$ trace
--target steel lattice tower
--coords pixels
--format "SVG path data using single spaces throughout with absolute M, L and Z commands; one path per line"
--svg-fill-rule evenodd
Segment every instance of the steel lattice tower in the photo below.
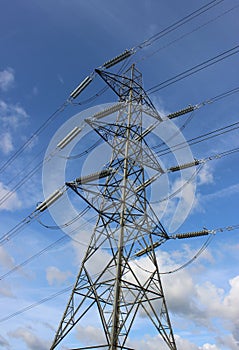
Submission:
M 143 112 L 152 116 L 160 122 L 160 117 L 142 87 L 142 77 L 140 72 L 133 66 L 121 76 L 103 71 L 96 71 L 114 91 L 119 96 L 120 105 L 115 121 L 105 123 L 104 118 L 90 118 L 85 121 L 112 147 L 112 155 L 108 165 L 97 174 L 79 178 L 66 184 L 98 212 L 98 218 L 92 236 L 81 265 L 79 273 L 51 348 L 55 349 L 59 344 L 78 322 L 84 322 L 84 318 L 93 310 L 97 310 L 104 336 L 104 342 L 80 348 L 85 349 L 102 348 L 112 350 L 129 348 L 127 344 L 130 332 L 133 327 L 137 315 L 142 314 L 149 319 L 169 349 L 176 350 L 176 346 L 170 321 L 159 272 L 155 251 L 155 247 L 169 238 L 164 228 L 158 219 L 147 198 L 147 186 L 151 183 L 146 172 L 147 167 L 152 169 L 156 173 L 162 172 L 160 164 L 148 146 L 145 140 L 145 131 L 142 126 Z M 136 250 L 144 251 L 147 255 L 151 262 L 151 269 L 143 279 L 132 264 Z M 106 249 L 108 258 L 102 270 L 95 275 L 91 270 L 91 264 L 97 259 L 97 255 L 102 248 Z

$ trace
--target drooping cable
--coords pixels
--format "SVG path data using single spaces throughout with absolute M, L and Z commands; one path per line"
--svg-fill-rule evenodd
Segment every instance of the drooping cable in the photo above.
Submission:
M 179 193 L 193 181 L 201 170 L 204 164 L 200 164 L 200 165 L 194 172 L 187 181 L 186 181 L 177 189 L 173 192 L 171 193 L 167 196 L 159 200 L 151 202 L 153 203 L 151 204 L 156 204 L 161 203 L 168 200 L 172 199 L 174 197 Z
M 31 223 L 35 220 L 41 215 L 43 211 L 56 202 L 56 200 L 61 200 L 60 196 L 61 197 L 68 189 L 65 185 L 55 192 L 47 199 L 42 203 L 41 202 L 33 212 L 18 223 L 13 227 L 10 229 L 0 237 L 0 246 L 4 245 L 5 244 L 10 240 L 21 232 L 25 227 L 27 225 Z
M 23 267 L 28 264 L 36 258 L 39 257 L 47 251 L 51 249 L 60 244 L 67 239 L 70 239 L 70 237 L 66 235 L 65 235 L 61 237 L 60 238 L 49 245 L 28 258 L 21 263 L 15 266 L 7 272 L 0 276 L 0 280 L 2 280 L 4 279 L 13 273 L 20 270 Z
M 206 241 L 198 251 L 192 258 L 182 265 L 181 266 L 171 270 L 163 272 L 159 272 L 160 275 L 165 275 L 174 273 L 179 271 L 185 268 L 197 259 L 205 250 L 211 242 L 214 237 L 213 235 L 210 235 L 207 239 Z M 137 260 L 133 260 L 133 262 L 138 268 L 147 273 L 151 274 L 155 271 L 151 271 L 140 265 Z
M 48 229 L 54 230 L 58 230 L 63 229 L 70 226 L 71 225 L 77 221 L 85 215 L 91 208 L 89 205 L 86 207 L 79 213 L 73 218 L 67 222 L 61 225 L 48 225 L 44 223 L 38 218 L 37 219 L 38 223 L 40 223 L 40 225 Z
M 61 295 L 65 293 L 70 291 L 73 287 L 73 285 L 71 285 L 47 297 L 42 299 L 41 300 L 30 305 L 7 316 L 0 319 L 0 322 L 3 322 L 13 318 L 14 317 L 15 317 L 40 305 Z
M 54 299 L 60 295 L 66 292 L 67 292 L 73 288 L 72 284 L 71 286 L 65 288 L 61 290 L 56 293 L 49 296 L 41 300 L 26 307 L 4 317 L 0 319 L 0 322 L 3 322 L 13 318 L 19 315 L 48 301 Z M 234 230 L 239 229 L 239 224 L 236 224 L 236 225 L 224 227 L 222 228 L 218 228 L 214 230 L 210 230 L 212 233 L 217 232 L 230 231 Z M 200 250 L 199 256 L 201 254 L 201 250 L 204 251 L 209 244 L 210 242 L 209 238 L 207 241 Z M 177 272 L 173 270 L 169 271 L 170 272 L 160 273 L 163 274 Z M 187 264 L 187 265 L 192 262 L 191 261 L 195 260 L 194 256 Z M 185 267 L 183 266 L 184 267 L 180 267 L 177 269 L 181 269 Z M 96 276 L 100 273 L 93 275 Z
M 88 247 L 88 244 L 77 239 L 73 237 L 73 233 L 74 234 L 86 226 L 98 216 L 94 214 L 94 216 L 87 220 L 87 222 L 86 222 L 82 224 L 82 223 L 73 229 L 67 234 L 66 234 L 55 241 L 41 250 L 36 253 L 28 258 L 22 262 L 16 265 L 11 269 L 7 272 L 0 276 L 0 280 L 2 280 L 10 275 L 15 272 L 20 270 L 20 269 L 39 257 L 51 249 L 67 240 L 72 241 L 73 241 L 78 244 L 85 247 Z
M 64 156 L 58 155 L 58 157 L 63 158 L 69 160 L 79 159 L 80 158 L 92 151 L 99 145 L 102 143 L 102 139 L 99 139 L 88 148 L 84 151 L 83 151 L 80 153 L 75 155 L 69 156 Z
M 226 156 L 239 152 L 239 147 L 235 147 L 237 148 L 232 149 L 213 155 L 197 161 L 198 163 L 194 165 L 199 165 L 199 166 L 190 177 L 187 181 L 186 181 L 177 189 L 169 195 L 159 200 L 151 202 L 153 204 L 157 204 L 170 199 L 174 197 L 179 193 L 189 184 L 195 179 L 198 174 L 202 169 L 205 164 L 209 161 L 222 158 L 222 157 Z M 171 168 L 170 167 L 168 172 L 170 172 Z M 178 170 L 180 170 L 180 165 L 179 168 Z
M 214 235 L 210 235 L 207 239 L 206 241 L 198 251 L 192 258 L 182 265 L 181 266 L 171 270 L 163 272 L 160 272 L 160 275 L 165 275 L 174 273 L 179 271 L 185 268 L 198 258 L 205 250 L 209 245 L 213 239 L 214 237 Z

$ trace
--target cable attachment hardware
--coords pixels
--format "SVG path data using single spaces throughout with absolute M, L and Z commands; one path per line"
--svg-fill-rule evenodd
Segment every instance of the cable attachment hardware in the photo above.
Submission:
M 179 234 L 175 234 L 177 235 L 172 236 L 172 238 L 177 239 L 193 238 L 194 237 L 205 236 L 211 233 L 212 232 L 206 229 L 204 229 L 204 230 L 192 232 L 185 233 Z
M 107 69 L 113 66 L 129 57 L 133 54 L 134 54 L 134 51 L 132 50 L 125 50 L 123 53 L 106 62 L 102 65 L 102 67 Z
M 88 85 L 92 82 L 93 78 L 91 75 L 89 76 L 87 76 L 76 88 L 70 95 L 70 98 L 75 99 Z
M 186 108 L 175 112 L 170 114 L 166 116 L 166 118 L 171 119 L 175 118 L 182 115 L 192 112 L 199 107 L 197 106 L 190 106 Z
M 64 191 L 61 190 L 63 189 L 58 189 L 60 190 L 57 190 L 43 202 L 41 203 L 36 207 L 36 211 L 44 212 L 43 211 L 45 210 L 56 201 L 63 195 Z
M 194 166 L 198 165 L 202 162 L 200 161 L 196 159 L 195 158 L 194 162 L 191 162 L 176 166 L 172 167 L 169 168 L 168 171 L 173 172 L 188 168 Z

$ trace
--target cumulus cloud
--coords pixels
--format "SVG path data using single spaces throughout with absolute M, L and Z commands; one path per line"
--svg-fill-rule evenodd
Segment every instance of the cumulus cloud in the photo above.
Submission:
M 65 282 L 66 281 L 68 277 L 72 275 L 71 272 L 67 271 L 66 272 L 60 271 L 57 267 L 53 266 L 51 266 L 47 268 L 46 273 L 46 277 L 49 284 L 49 285 L 53 285 L 55 283 L 61 284 Z
M 183 323 L 189 329 L 197 329 L 198 334 L 206 330 L 214 336 L 215 344 L 206 343 L 202 346 L 195 349 L 206 350 L 217 350 L 221 349 L 221 345 L 226 342 L 232 344 L 238 343 L 239 337 L 239 324 L 238 320 L 239 308 L 239 276 L 236 276 L 229 280 L 229 290 L 218 287 L 210 281 L 198 282 L 197 277 L 199 272 L 194 266 L 180 271 L 174 274 L 161 275 L 164 292 L 166 298 L 169 311 L 173 318 L 173 324 L 181 323 L 183 319 Z M 158 263 L 161 272 L 167 271 L 171 271 L 182 265 L 182 261 L 194 255 L 195 251 L 185 245 L 181 251 L 175 251 L 170 254 L 164 251 L 157 252 L 157 257 Z M 144 281 L 153 269 L 153 265 L 151 261 L 145 257 L 138 259 L 136 265 L 132 260 L 131 265 L 135 274 L 136 274 L 140 281 Z M 200 257 L 202 263 L 204 261 L 216 264 L 209 250 Z M 161 307 L 159 301 L 152 302 L 156 310 Z M 194 348 L 184 344 L 180 349 L 194 349 Z M 220 337 L 222 330 L 231 336 Z M 138 313 L 143 319 L 146 317 L 145 312 Z M 227 347 L 234 350 L 234 345 Z
M 27 328 L 20 327 L 14 331 L 10 332 L 9 331 L 9 336 L 13 338 L 19 339 L 23 341 L 26 344 L 27 348 L 27 349 L 34 350 L 48 350 L 50 346 L 50 344 L 44 340 L 35 335 L 31 329 Z
M 7 91 L 13 86 L 15 78 L 14 75 L 14 70 L 11 68 L 9 67 L 2 71 L 0 71 L 0 90 L 5 91 Z

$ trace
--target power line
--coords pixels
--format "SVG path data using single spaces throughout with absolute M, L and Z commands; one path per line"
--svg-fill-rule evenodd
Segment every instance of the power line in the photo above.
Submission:
M 71 290 L 72 289 L 72 285 L 71 285 L 47 297 L 22 309 L 12 314 L 2 318 L 1 320 L 0 318 L 0 322 L 3 322 L 8 320 L 34 308 L 40 305 L 57 297 Z
M 196 144 L 207 140 L 224 134 L 235 130 L 239 128 L 239 122 L 235 122 L 237 123 L 230 124 L 221 128 L 216 129 L 207 133 L 198 136 L 184 142 L 179 143 L 170 147 L 165 148 L 157 152 L 155 152 L 159 155 L 165 155 L 173 151 L 177 150 Z M 154 149 L 158 147 L 154 146 Z
M 164 36 L 178 28 L 187 23 L 193 19 L 206 12 L 207 11 L 223 2 L 225 0 L 213 0 L 201 7 L 194 11 L 177 21 L 167 27 L 159 32 L 155 34 L 141 43 L 137 45 L 134 49 L 137 50 L 141 49 L 147 46 L 152 45 L 152 43 L 158 40 Z
M 225 59 L 238 53 L 239 51 L 239 45 L 236 45 L 236 46 L 217 55 L 207 60 L 188 69 L 183 72 L 178 74 L 173 77 L 166 80 L 161 83 L 155 85 L 147 90 L 145 91 L 149 94 L 151 94 L 163 89 L 183 79 L 209 67 Z
M 0 280 L 6 277 L 15 271 L 24 266 L 30 262 L 34 259 L 38 257 L 48 250 L 59 244 L 61 242 L 67 238 L 69 238 L 76 242 L 80 244 L 85 245 L 87 245 L 77 240 L 76 240 L 70 236 L 63 236 L 63 237 L 54 242 L 42 250 L 32 256 L 20 264 L 19 264 L 5 274 L 1 276 L 0 275 Z M 37 221 L 41 223 L 40 224 L 46 228 L 51 229 L 67 227 L 69 226 L 80 218 L 84 215 L 85 215 L 89 208 L 89 206 L 88 206 L 82 210 L 77 216 L 68 222 L 62 225 L 60 226 L 62 227 L 56 226 L 52 226 L 44 224 L 37 219 Z M 238 147 L 231 149 L 211 156 L 198 161 L 202 164 L 201 165 L 205 164 L 208 160 L 218 159 L 231 154 L 235 153 L 239 151 L 239 147 Z M 182 186 L 175 192 L 168 197 L 155 202 L 153 203 L 158 203 L 167 199 L 171 198 L 177 194 L 184 187 L 195 178 L 195 177 L 201 169 L 200 167 L 186 183 Z M 72 230 L 69 234 L 70 235 L 76 231 L 81 227 L 81 228 L 85 225 L 81 225 L 76 228 Z
M 163 30 L 155 34 L 135 47 L 131 49 L 136 51 L 150 45 L 157 40 L 171 32 L 207 11 L 223 2 L 225 0 L 213 0 L 179 20 L 175 22 L 171 25 L 167 27 Z M 72 101 L 68 100 L 61 106 L 45 121 L 30 137 L 7 161 L 0 167 L 0 173 L 4 171 L 8 167 L 33 141 L 35 137 L 39 135 L 60 112 L 62 112 L 69 103 L 72 103 Z M 98 93 L 86 100 L 78 103 L 79 105 L 83 104 L 88 103 L 92 101 L 97 97 L 104 93 L 107 89 L 105 88 L 98 92 Z
M 238 128 L 239 121 L 237 122 L 215 130 L 210 132 L 191 139 L 186 142 L 180 143 L 169 148 L 164 149 L 160 151 L 156 152 L 157 154 L 164 155 L 168 153 L 172 150 L 176 150 L 198 143 L 223 134 L 234 130 Z M 31 215 L 22 221 L 1 237 L 0 244 L 1 245 L 17 234 L 18 231 L 24 228 L 24 227 L 30 220 Z M 238 92 L 239 88 L 235 88 L 220 94 L 214 97 L 209 100 L 202 103 L 201 105 L 205 105 L 205 103 L 212 103 L 229 96 L 233 93 Z M 18 189 L 26 181 L 27 177 L 18 184 Z M 32 172 L 29 174 L 32 175 L 39 169 L 37 168 Z M 155 149 L 162 144 L 152 147 Z M 3 199 L 6 200 L 10 195 L 6 198 Z M 12 194 L 12 192 L 9 193 Z
M 34 140 L 43 130 L 45 130 L 48 125 L 62 112 L 63 112 L 66 107 L 69 103 L 68 102 L 64 102 L 55 112 L 51 114 L 49 118 L 36 130 L 20 148 L 0 167 L 0 173 L 1 173 L 23 152 Z
M 30 305 L 15 312 L 4 317 L 0 319 L 0 322 L 3 322 L 13 318 L 30 310 L 46 302 L 54 299 L 68 291 L 72 289 L 72 286 L 69 286 L 45 298 L 41 299 L 41 300 Z M 235 224 L 237 225 L 228 226 L 211 230 L 210 229 L 210 233 L 222 232 L 226 231 L 230 231 L 239 229 L 239 224 Z M 208 240 L 199 251 L 204 250 L 209 243 Z M 187 266 L 191 261 L 192 260 L 194 260 L 194 256 L 189 262 L 186 263 Z M 177 272 L 172 270 L 172 272 L 166 272 L 168 273 Z M 99 273 L 94 275 L 96 276 L 100 274 L 100 271 Z M 183 266 L 178 269 L 182 269 L 184 266 L 183 264 Z M 163 273 L 161 274 L 166 274 L 164 273 Z
M 156 41 L 160 39 L 185 24 L 214 7 L 220 4 L 224 0 L 216 1 L 212 1 L 186 16 L 172 24 L 161 31 L 155 34 L 151 37 L 131 49 L 132 51 L 136 52 L 140 49 L 142 49 L 146 46 L 152 45 Z M 228 13 L 237 8 L 239 6 L 234 6 L 234 7 L 226 11 L 207 22 L 199 26 L 193 30 L 183 35 L 164 46 L 152 53 L 139 59 L 139 61 L 143 60 L 153 55 L 159 51 L 182 39 L 188 35 L 196 31 L 209 24 Z M 74 105 L 82 105 L 87 104 L 93 101 L 98 97 L 105 93 L 108 89 L 108 87 L 104 87 L 104 88 L 100 90 L 94 95 L 86 99 L 76 103 L 70 102 Z M 129 65 L 132 58 L 128 58 L 124 63 L 118 74 L 122 71 L 123 67 L 127 65 L 127 60 Z M 152 38 L 154 40 L 151 42 Z
M 226 156 L 239 152 L 239 147 L 237 147 L 232 149 L 231 149 L 205 158 L 200 160 L 197 160 L 198 164 L 195 164 L 195 166 L 198 165 L 200 165 L 199 166 L 190 177 L 187 181 L 186 181 L 172 193 L 165 197 L 156 201 L 152 202 L 152 204 L 157 204 L 165 201 L 170 199 L 174 197 L 179 193 L 181 192 L 183 188 L 184 188 L 193 181 L 206 163 L 207 162 L 212 160 L 219 159 Z M 169 173 L 170 171 L 172 169 L 169 169 Z M 179 168 L 180 170 L 180 165 Z
M 206 241 L 194 256 L 188 261 L 179 267 L 176 268 L 168 271 L 162 272 L 159 273 L 162 275 L 171 274 L 179 271 L 185 268 L 198 258 L 205 250 L 209 245 L 210 244 L 214 237 L 213 235 L 210 235 L 207 239 Z
M 43 249 L 39 251 L 35 254 L 31 256 L 21 263 L 15 266 L 10 270 L 6 273 L 0 276 L 0 280 L 2 280 L 4 279 L 13 273 L 17 271 L 21 268 L 28 264 L 36 258 L 39 257 L 47 251 L 54 247 L 58 245 L 67 239 L 70 239 L 70 237 L 65 235 L 64 236 L 60 238 Z
M 179 37 L 160 47 L 151 53 L 148 54 L 137 60 L 136 63 L 142 61 L 151 57 L 159 52 L 180 41 L 191 34 L 194 33 L 199 30 L 208 25 L 227 14 L 239 7 L 239 5 L 236 5 L 220 14 L 214 17 L 208 21 L 185 33 L 180 36 Z
M 66 240 L 69 240 L 86 247 L 87 245 L 86 243 L 82 242 L 77 239 L 72 237 L 72 236 L 75 232 L 79 232 L 79 229 L 81 229 L 86 226 L 93 220 L 98 216 L 94 215 L 84 223 L 79 225 L 75 228 L 71 230 L 68 234 L 66 234 L 41 250 L 37 252 L 22 262 L 14 266 L 14 267 L 4 274 L 0 276 L 0 280 L 4 279 L 21 268 L 25 266 L 45 253 L 56 246 L 60 244 Z
M 9 191 L 4 196 L 0 198 L 0 205 L 1 205 L 14 194 L 13 190 L 14 191 L 18 189 L 24 184 L 40 169 L 41 165 L 43 165 L 46 160 L 43 162 L 39 162 L 30 172 L 26 174 L 24 172 L 26 167 L 27 169 L 29 165 L 29 164 L 20 172 L 13 178 L 18 178 L 19 173 L 24 173 L 24 178 L 17 183 L 13 188 L 7 189 Z M 228 97 L 234 94 L 239 92 L 239 87 L 238 87 L 231 89 L 224 92 L 211 98 L 197 104 L 197 108 L 216 102 L 220 100 Z M 84 151 L 79 154 L 74 155 L 66 157 L 62 156 L 59 155 L 59 157 L 67 159 L 77 159 L 87 154 L 100 144 L 101 140 L 97 140 L 94 144 L 89 147 Z M 193 115 L 193 113 L 192 113 L 180 129 L 180 131 L 184 129 L 192 119 Z M 151 149 L 155 149 L 160 147 L 164 145 L 164 143 L 151 147 L 153 148 Z M 8 183 L 12 182 L 12 178 Z

